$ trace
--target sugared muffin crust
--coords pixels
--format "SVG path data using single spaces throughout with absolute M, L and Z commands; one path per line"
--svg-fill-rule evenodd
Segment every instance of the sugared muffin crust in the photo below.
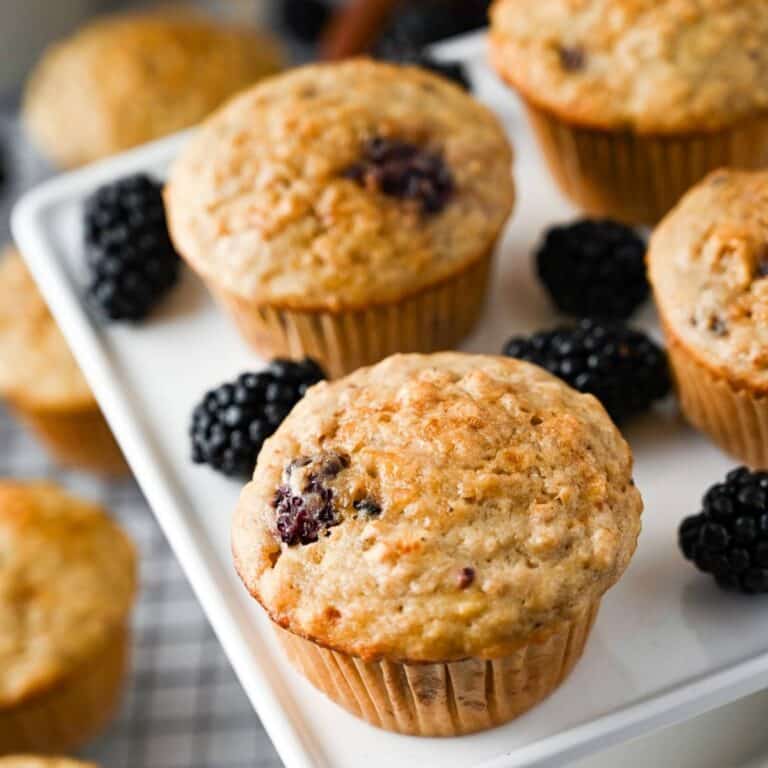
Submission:
M 710 131 L 768 110 L 768 4 L 761 0 L 523 0 L 496 0 L 492 10 L 492 54 L 497 69 L 532 102 L 569 122 L 602 128 L 627 128 L 650 133 Z
M 7 481 L 0 483 L 0 710 L 21 703 L 67 679 L 123 627 L 136 590 L 135 554 L 132 546 L 124 535 L 100 508 L 75 499 L 50 484 L 38 483 L 24 484 Z
M 504 358 L 442 353 L 430 356 L 398 355 L 332 383 L 315 385 L 262 450 L 253 480 L 243 492 L 234 520 L 233 547 L 237 568 L 246 586 L 280 625 L 317 643 L 369 660 L 379 658 L 417 662 L 506 655 L 596 601 L 622 574 L 634 550 L 639 531 L 642 502 L 632 480 L 632 458 L 628 446 L 594 397 L 579 394 L 536 366 Z
M 268 80 L 236 98 L 205 123 L 173 167 L 166 192 L 169 222 L 177 249 L 201 274 L 212 277 L 217 285 L 247 301 L 304 310 L 364 308 L 404 298 L 456 275 L 488 254 L 510 211 L 514 200 L 510 147 L 496 118 L 461 89 L 445 79 L 422 70 L 363 60 L 308 66 Z
M 695 357 L 713 371 L 723 373 L 733 384 L 747 387 L 756 392 L 768 393 L 768 172 L 746 172 L 723 170 L 714 173 L 689 192 L 661 224 L 652 237 L 649 253 L 649 270 L 660 311 L 669 332 L 682 341 Z

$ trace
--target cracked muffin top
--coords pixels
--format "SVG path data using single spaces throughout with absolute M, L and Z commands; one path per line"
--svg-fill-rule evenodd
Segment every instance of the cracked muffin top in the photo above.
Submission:
M 123 624 L 130 609 L 136 588 L 135 553 L 128 539 L 100 508 L 71 497 L 51 484 L 2 481 L 0 485 L 0 709 L 13 706 L 59 683 L 97 652 Z
M 173 167 L 165 193 L 169 224 L 177 249 L 192 265 L 222 288 L 249 301 L 300 309 L 350 309 L 401 299 L 457 274 L 487 254 L 513 207 L 512 154 L 501 126 L 492 113 L 447 79 L 419 69 L 363 60 L 303 67 L 265 81 L 237 97 L 208 120 L 189 143 Z
M 249 590 L 279 625 L 312 641 L 368 660 L 442 661 L 506 655 L 535 636 L 543 637 L 602 595 L 623 573 L 637 544 L 642 501 L 633 483 L 631 450 L 595 398 L 578 393 L 539 368 L 513 359 L 452 353 L 398 355 L 337 381 L 314 386 L 262 449 L 252 482 L 243 491 L 234 519 L 233 550 L 238 572 Z
M 0 255 L 0 396 L 8 398 L 20 405 L 38 409 L 96 408 L 96 402 L 66 342 L 18 252 L 9 246 Z
M 108 16 L 88 24 L 71 37 L 53 46 L 44 56 L 30 78 L 24 101 L 24 122 L 37 142 L 58 164 L 69 167 L 89 162 L 194 125 L 236 92 L 280 68 L 281 54 L 270 40 L 252 30 L 217 23 L 205 17 L 180 11 Z
M 659 226 L 651 240 L 649 251 L 649 270 L 659 308 L 669 331 L 709 368 L 726 376 L 734 383 L 768 393 L 768 172 L 748 172 L 720 169 L 691 190 Z
M 492 56 L 497 70 L 529 100 L 569 122 L 601 128 L 629 128 L 641 132 L 656 133 L 716 130 L 768 109 L 768 4 L 762 0 L 535 0 L 496 0 L 492 10 Z

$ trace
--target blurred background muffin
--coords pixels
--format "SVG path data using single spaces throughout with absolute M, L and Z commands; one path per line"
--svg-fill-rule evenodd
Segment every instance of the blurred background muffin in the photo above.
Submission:
M 26 127 L 39 148 L 59 166 L 70 167 L 81 165 L 194 125 L 234 93 L 280 67 L 282 57 L 278 45 L 268 37 L 245 26 L 228 25 L 188 12 L 175 9 L 156 13 L 108 16 L 91 22 L 70 37 L 49 48 L 33 71 L 26 88 L 23 111 Z
M 16 415 L 32 428 L 57 460 L 62 464 L 114 475 L 127 474 L 127 466 L 120 450 L 65 340 L 16 249 L 9 246 L 0 256 L 0 396 Z
M 128 664 L 130 631 L 127 626 L 136 590 L 136 565 L 134 548 L 125 534 L 95 505 L 77 499 L 49 483 L 0 481 L 0 663 L 0 755 L 28 752 L 50 754 L 65 753 L 82 745 L 109 721 L 118 702 Z

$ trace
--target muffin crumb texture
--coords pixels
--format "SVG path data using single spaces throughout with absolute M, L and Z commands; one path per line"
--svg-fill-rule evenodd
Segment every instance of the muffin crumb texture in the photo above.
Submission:
M 712 131 L 764 112 L 768 105 L 768 7 L 764 0 L 545 0 L 496 0 L 491 12 L 493 59 L 500 72 L 532 102 L 570 122 L 598 128 L 628 128 L 644 133 Z
M 722 170 L 712 174 L 690 192 L 662 223 L 653 235 L 649 253 L 650 274 L 664 323 L 675 340 L 683 341 L 699 361 L 715 372 L 724 374 L 737 387 L 743 386 L 762 393 L 768 392 L 768 216 L 768 173 Z
M 632 480 L 631 451 L 594 397 L 580 395 L 538 368 L 516 360 L 448 353 L 429 356 L 400 355 L 340 380 L 314 386 L 262 450 L 253 481 L 244 490 L 234 521 L 233 546 L 237 568 L 247 587 L 281 626 L 314 642 L 367 660 L 444 661 L 502 656 L 584 612 L 619 578 L 635 549 L 642 503 Z

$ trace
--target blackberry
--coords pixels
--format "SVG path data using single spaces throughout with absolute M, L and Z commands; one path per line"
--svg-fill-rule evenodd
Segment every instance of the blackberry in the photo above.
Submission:
M 597 317 L 614 320 L 626 320 L 648 297 L 650 289 L 645 268 L 645 243 L 632 228 L 613 221 L 584 219 L 571 224 L 552 228 L 547 233 L 535 256 L 538 274 L 556 306 L 564 313 L 580 317 Z
M 311 544 L 318 540 L 320 533 L 340 524 L 342 520 L 334 505 L 334 490 L 327 484 L 349 466 L 349 458 L 343 454 L 328 451 L 312 456 L 302 456 L 290 462 L 284 469 L 281 484 L 277 489 L 273 501 L 276 515 L 275 526 L 280 540 L 290 546 Z
M 321 0 L 283 0 L 280 4 L 280 12 L 282 25 L 288 33 L 299 41 L 307 44 L 316 42 L 330 19 L 331 13 L 330 7 Z
M 578 391 L 592 394 L 598 398 L 616 423 L 621 423 L 650 407 L 653 402 L 666 396 L 672 386 L 665 352 L 643 333 L 621 325 L 606 324 L 590 319 L 583 319 L 574 327 L 561 327 L 524 337 L 515 337 L 509 340 L 503 350 L 506 355 L 534 363 L 558 376 Z
M 309 387 L 326 377 L 323 371 L 313 360 L 307 358 L 300 362 L 278 359 L 272 361 L 264 371 L 257 373 L 244 373 L 232 382 L 224 384 L 208 392 L 194 410 L 190 430 L 192 449 L 192 460 L 196 463 L 206 464 L 228 476 L 249 478 L 254 469 L 259 452 L 265 440 L 273 434 L 294 406 L 304 395 Z
M 404 3 L 394 15 L 385 29 L 376 46 L 376 53 L 386 58 L 396 59 L 405 51 L 419 50 L 424 47 L 440 40 L 462 34 L 485 25 L 487 20 L 489 0 L 419 0 L 419 2 Z
M 452 196 L 454 189 L 454 180 L 440 153 L 431 151 L 406 142 L 388 138 L 376 137 L 364 143 L 361 161 L 344 171 L 344 176 L 367 188 L 373 188 L 385 195 L 418 202 L 423 214 L 433 214 L 442 211 Z
M 110 320 L 138 321 L 143 319 L 176 282 L 179 273 L 180 261 L 169 236 L 162 199 L 162 186 L 145 174 L 136 174 L 99 188 L 86 200 L 84 215 L 85 254 L 90 273 L 87 297 L 98 313 Z
M 678 538 L 680 548 L 685 558 L 693 562 L 701 571 L 711 574 L 721 588 L 749 594 L 768 593 L 768 472 L 751 472 L 745 466 L 729 472 L 724 482 L 712 486 L 703 497 L 701 513 L 685 518 L 679 527 Z

